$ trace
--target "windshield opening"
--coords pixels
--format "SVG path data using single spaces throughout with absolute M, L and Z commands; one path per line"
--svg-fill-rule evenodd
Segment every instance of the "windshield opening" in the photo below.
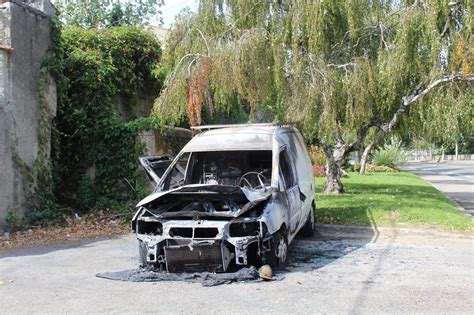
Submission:
M 254 186 L 261 185 L 261 180 L 265 186 L 269 186 L 271 182 L 272 166 L 272 150 L 263 150 L 261 151 L 223 151 L 201 152 L 192 152 L 186 173 L 185 183 L 190 184 L 225 185 L 240 186 L 241 182 L 243 176 L 249 173 L 257 173 L 261 176 L 245 176 L 248 181 L 255 181 Z

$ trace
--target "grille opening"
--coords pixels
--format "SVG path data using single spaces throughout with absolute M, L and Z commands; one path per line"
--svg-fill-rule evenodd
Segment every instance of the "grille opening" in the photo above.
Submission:
M 255 235 L 258 233 L 259 229 L 259 222 L 242 222 L 238 223 L 232 223 L 229 228 L 229 232 L 231 237 L 241 237 Z
M 192 228 L 171 228 L 169 234 L 171 235 L 169 236 L 175 237 L 192 238 Z
M 211 245 L 200 245 L 194 246 L 192 250 L 187 246 L 164 247 L 166 262 L 166 267 L 168 272 L 200 272 L 204 271 L 211 272 L 221 272 L 225 271 L 223 256 L 223 251 L 221 243 L 217 242 Z
M 163 231 L 163 227 L 161 223 L 159 222 L 138 221 L 138 234 L 158 235 L 161 235 Z
M 214 238 L 216 237 L 218 233 L 218 229 L 216 228 L 195 228 L 194 233 L 194 238 Z

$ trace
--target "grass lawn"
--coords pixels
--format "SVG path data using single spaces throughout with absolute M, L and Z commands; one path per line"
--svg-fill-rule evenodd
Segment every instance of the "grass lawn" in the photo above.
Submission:
M 348 178 L 341 179 L 347 194 L 335 195 L 328 195 L 320 193 L 324 183 L 324 177 L 316 178 L 317 199 L 316 222 L 321 223 L 355 225 L 398 226 L 412 226 L 435 227 L 447 230 L 473 232 L 474 228 L 474 223 L 457 209 L 449 199 L 429 184 L 414 174 L 403 172 L 398 173 L 370 173 L 365 176 L 361 176 L 356 173 L 350 173 Z

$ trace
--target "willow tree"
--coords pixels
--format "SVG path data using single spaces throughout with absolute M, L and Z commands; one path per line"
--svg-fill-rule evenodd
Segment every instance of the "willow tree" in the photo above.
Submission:
M 378 129 L 366 146 L 361 161 L 361 174 L 365 173 L 365 165 L 368 155 L 376 143 L 386 134 L 392 132 L 400 123 L 403 131 L 426 138 L 436 139 L 442 143 L 454 142 L 461 132 L 472 133 L 472 101 L 474 97 L 472 86 L 473 76 L 474 54 L 472 7 L 463 1 L 445 2 L 432 1 L 430 6 L 421 6 L 416 2 L 411 6 L 415 20 L 412 22 L 415 32 L 402 33 L 402 37 L 415 38 L 419 36 L 419 46 L 411 53 L 417 55 L 409 60 L 418 65 L 424 65 L 417 80 L 408 83 L 406 89 L 392 96 L 399 104 L 387 112 L 390 116 L 385 115 L 384 120 L 378 123 Z M 404 56 L 408 49 L 400 49 L 393 53 L 394 59 L 390 59 L 385 63 L 389 67 L 395 67 Z M 398 86 L 398 80 L 412 76 L 410 70 L 415 67 L 411 66 L 404 69 L 406 74 L 389 77 L 384 80 Z M 420 18 L 415 15 L 420 14 L 428 19 L 425 27 L 420 29 L 416 19 Z M 427 49 L 426 57 L 419 53 L 423 48 Z M 387 73 L 391 75 L 398 72 L 388 69 Z M 431 34 L 422 36 L 427 31 L 431 29 Z M 461 81 L 465 83 L 452 85 L 452 83 Z M 401 119 L 403 114 L 408 117 Z M 407 19 L 402 21 L 407 24 Z M 399 45 L 404 43 L 400 41 Z
M 414 110 L 412 104 L 447 82 L 472 80 L 470 70 L 447 73 L 451 62 L 448 51 L 452 48 L 446 41 L 462 41 L 462 54 L 467 54 L 472 41 L 471 32 L 472 10 L 462 1 L 456 3 L 457 13 L 451 13 L 449 4 L 443 1 L 384 1 L 332 0 L 297 1 L 201 0 L 197 14 L 185 13 L 178 18 L 168 40 L 165 62 L 170 73 L 166 86 L 155 104 L 155 113 L 171 123 L 199 124 L 213 119 L 218 113 L 242 112 L 257 121 L 289 120 L 298 121 L 309 140 L 322 146 L 327 156 L 325 192 L 344 192 L 339 176 L 342 163 L 349 152 L 359 149 L 369 135 L 391 132 L 397 127 L 404 129 L 410 127 L 402 117 Z M 471 86 L 464 84 L 456 87 L 461 95 L 469 93 Z M 416 127 L 424 121 L 422 116 L 411 115 Z M 437 102 L 426 99 L 425 106 L 435 106 Z

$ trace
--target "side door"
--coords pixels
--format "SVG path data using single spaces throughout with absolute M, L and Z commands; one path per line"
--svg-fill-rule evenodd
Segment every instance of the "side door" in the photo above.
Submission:
M 290 233 L 294 233 L 297 229 L 301 218 L 301 206 L 300 191 L 296 181 L 295 170 L 291 165 L 287 150 L 285 147 L 279 154 L 279 167 L 280 185 L 280 189 L 283 189 L 283 193 L 286 195 L 287 203 L 287 207 L 289 214 L 289 226 L 288 228 Z

